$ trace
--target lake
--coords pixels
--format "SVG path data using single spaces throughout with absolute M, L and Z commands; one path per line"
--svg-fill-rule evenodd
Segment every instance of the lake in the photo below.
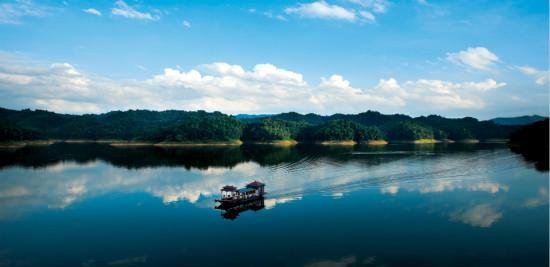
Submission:
M 0 150 L 0 266 L 335 266 L 549 266 L 548 173 L 540 171 L 502 144 L 389 145 L 376 147 L 308 146 L 282 147 L 266 146 L 164 148 L 160 147 L 115 147 L 104 144 L 59 144 Z M 264 181 L 268 193 L 265 199 L 231 211 L 215 209 L 215 200 L 224 184 L 242 186 L 254 180 Z

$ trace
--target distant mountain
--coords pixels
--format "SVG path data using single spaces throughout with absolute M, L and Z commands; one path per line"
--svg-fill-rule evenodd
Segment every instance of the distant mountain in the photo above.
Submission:
M 249 120 L 256 120 L 265 118 L 273 116 L 274 115 L 268 114 L 237 114 L 239 115 L 235 115 L 235 117 L 236 119 L 244 121 Z
M 530 116 L 507 117 L 503 117 L 495 118 L 490 121 L 492 121 L 496 124 L 503 125 L 525 125 L 544 120 L 547 118 L 542 116 L 536 115 L 532 115 Z

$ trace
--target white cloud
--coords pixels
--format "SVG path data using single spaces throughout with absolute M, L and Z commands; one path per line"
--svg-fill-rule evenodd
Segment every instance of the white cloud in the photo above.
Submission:
M 186 28 L 191 28 L 191 23 L 188 21 L 187 20 L 183 20 L 182 22 L 182 26 Z
M 32 1 L 28 0 L 18 0 L 10 2 L 0 3 L 0 24 L 20 24 L 23 17 L 41 17 L 47 15 L 48 11 L 48 8 L 36 5 Z
M 38 107 L 44 109 L 61 111 L 71 113 L 82 113 L 80 114 L 89 113 L 97 113 L 101 111 L 97 105 L 93 103 L 80 102 L 76 101 L 68 101 L 61 99 L 35 99 L 34 104 Z
M 87 8 L 89 9 L 84 9 L 82 10 L 83 12 L 97 16 L 101 16 L 103 14 L 100 11 L 94 8 Z
M 547 83 L 549 79 L 550 73 L 550 71 L 539 70 L 529 66 L 516 66 L 517 70 L 518 69 L 524 74 L 532 77 L 535 78 L 535 83 L 539 85 L 543 85 Z
M 498 211 L 495 207 L 489 204 L 479 204 L 469 209 L 456 211 L 450 214 L 451 220 L 459 221 L 472 226 L 477 227 L 487 228 L 502 218 L 502 213 Z
M 336 260 L 327 260 L 325 259 L 316 261 L 306 265 L 306 267 L 342 267 L 353 266 L 358 262 L 357 257 L 353 256 L 349 256 Z
M 390 96 L 385 96 L 374 90 L 360 90 L 362 89 L 352 87 L 349 81 L 344 79 L 342 75 L 332 75 L 327 79 L 322 77 L 320 85 L 312 91 L 309 100 L 311 103 L 324 109 L 328 109 L 330 107 L 341 106 L 341 112 L 353 112 L 353 110 L 359 110 L 363 106 L 367 105 L 371 106 L 399 106 L 404 105 L 404 102 L 400 99 Z
M 146 20 L 155 21 L 160 19 L 161 18 L 157 15 L 153 15 L 150 13 L 145 12 L 141 12 L 127 5 L 124 1 L 120 0 L 119 0 L 115 2 L 115 7 L 111 9 L 111 13 L 114 15 L 135 19 L 142 20 Z
M 336 5 L 331 5 L 324 1 L 317 1 L 312 3 L 304 4 L 299 4 L 298 6 L 285 8 L 285 12 L 288 14 L 296 14 L 302 17 L 310 18 L 329 19 L 337 20 L 354 21 L 356 20 L 356 15 L 353 10 L 349 10 L 343 7 Z
M 485 47 L 470 47 L 465 50 L 454 53 L 447 53 L 447 59 L 452 62 L 470 67 L 475 69 L 484 70 L 489 70 L 495 63 L 499 61 L 499 57 Z
M 383 187 L 380 189 L 381 193 L 385 194 L 389 194 L 394 195 L 398 193 L 399 191 L 399 186 L 395 185 L 389 185 L 391 186 L 387 186 Z
M 304 18 L 312 18 L 332 20 L 342 20 L 350 22 L 361 22 L 372 23 L 376 22 L 376 16 L 372 13 L 385 13 L 390 3 L 384 0 L 351 0 L 347 1 L 357 5 L 358 9 L 330 4 L 322 0 L 305 4 L 299 4 L 293 7 L 289 7 L 285 9 L 285 13 L 298 15 Z M 269 17 L 274 17 L 273 15 L 269 14 Z M 287 18 L 281 17 L 285 20 Z
M 515 95 L 511 95 L 509 96 L 512 101 L 519 102 L 525 102 L 527 101 L 523 98 L 519 96 Z
M 25 75 L 16 74 L 4 73 L 0 73 L 0 82 L 10 84 L 21 85 L 25 85 L 30 83 L 33 79 L 32 77 Z
M 359 13 L 361 17 L 365 19 L 367 22 L 371 22 L 371 23 L 376 21 L 376 19 L 375 17 L 371 12 L 367 11 L 360 11 Z
M 382 78 L 376 88 L 388 97 L 393 96 L 395 101 L 405 102 L 421 106 L 428 105 L 432 109 L 479 109 L 484 107 L 485 103 L 478 93 L 505 86 L 505 83 L 498 83 L 491 79 L 480 82 L 470 82 L 456 83 L 440 80 L 431 80 L 421 79 L 414 81 L 407 81 L 401 85 L 394 79 L 383 80 Z
M 360 5 L 361 6 L 366 8 L 370 8 L 373 12 L 378 13 L 384 13 L 387 11 L 390 4 L 387 0 L 348 0 L 349 2 Z
M 268 11 L 267 12 L 263 12 L 262 15 L 268 18 L 273 19 L 279 20 L 282 21 L 287 21 L 286 17 L 282 16 L 284 15 L 276 14 L 271 13 L 273 12 Z
M 529 208 L 533 208 L 548 204 L 549 200 L 549 195 L 548 188 L 543 187 L 539 187 L 538 193 L 536 197 L 529 198 L 524 202 L 523 206 Z
M 64 63 L 44 64 L 0 54 L 0 94 L 4 101 L 0 101 L 1 106 L 36 107 L 61 112 L 81 113 L 106 111 L 120 109 L 152 109 L 156 110 L 177 109 L 220 111 L 230 113 L 273 113 L 293 110 L 299 112 L 315 112 L 324 114 L 337 112 L 354 113 L 372 109 L 388 112 L 406 111 L 412 108 L 433 112 L 439 110 L 481 109 L 485 106 L 484 95 L 486 91 L 495 89 L 506 85 L 490 79 L 477 82 L 455 82 L 423 79 L 400 82 L 393 78 L 382 79 L 374 86 L 362 88 L 355 86 L 341 75 L 335 74 L 321 80 L 318 85 L 309 85 L 301 73 L 281 68 L 271 64 L 258 64 L 248 70 L 241 66 L 220 62 L 206 64 L 187 70 L 176 68 L 165 68 L 163 72 L 144 80 L 114 80 L 104 77 L 84 73 L 72 64 Z
M 421 5 L 428 5 L 428 1 L 426 0 L 417 0 L 417 3 Z
M 492 79 L 487 79 L 486 81 L 480 82 L 474 83 L 476 82 L 465 82 L 460 84 L 460 86 L 469 89 L 473 89 L 481 91 L 486 91 L 496 89 L 502 87 L 506 85 L 506 83 L 502 82 L 499 83 Z

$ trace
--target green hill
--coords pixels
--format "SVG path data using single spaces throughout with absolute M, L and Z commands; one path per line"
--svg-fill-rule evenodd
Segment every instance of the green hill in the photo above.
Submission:
M 443 139 L 463 140 L 507 139 L 519 126 L 500 125 L 490 121 L 482 121 L 469 117 L 454 119 L 433 115 L 414 118 L 403 114 L 386 115 L 375 111 L 368 111 L 357 114 L 337 114 L 326 116 L 311 113 L 303 115 L 293 112 L 255 117 L 246 116 L 245 120 L 218 112 L 168 110 L 164 111 L 134 110 L 116 111 L 100 114 L 73 115 L 56 113 L 42 110 L 33 110 L 27 109 L 18 111 L 0 108 L 0 141 L 13 141 L 51 139 L 120 140 L 129 141 L 168 142 L 182 143 L 233 142 L 240 140 L 246 142 L 265 142 L 291 140 L 297 140 L 301 142 L 350 141 L 360 142 L 377 140 L 404 141 Z

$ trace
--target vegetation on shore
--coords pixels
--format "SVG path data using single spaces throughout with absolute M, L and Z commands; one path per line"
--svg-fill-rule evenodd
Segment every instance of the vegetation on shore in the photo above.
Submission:
M 193 111 L 157 111 L 139 110 L 117 111 L 100 114 L 70 115 L 40 110 L 31 110 L 27 109 L 19 111 L 0 108 L 0 142 L 21 142 L 31 140 L 64 140 L 68 142 L 82 142 L 86 141 L 107 142 L 119 145 L 233 145 L 243 143 L 290 145 L 298 143 L 348 144 L 364 144 L 379 145 L 399 141 L 422 143 L 465 141 L 471 142 L 489 139 L 507 139 L 519 126 L 498 125 L 490 121 L 479 121 L 474 118 L 451 119 L 433 115 L 413 118 L 402 114 L 386 115 L 372 111 L 356 114 L 336 114 L 329 116 L 310 114 L 304 115 L 292 112 L 242 119 L 217 112 Z
M 353 121 L 340 119 L 317 125 L 311 126 L 303 129 L 298 136 L 298 140 L 305 143 L 337 144 L 343 144 L 348 145 L 352 144 L 384 139 L 384 135 L 381 130 L 374 126 L 369 126 L 367 127 Z
M 246 123 L 243 122 L 244 126 L 241 138 L 244 142 L 251 143 L 290 143 L 295 142 L 300 132 L 305 128 L 309 126 L 309 124 L 303 122 L 299 122 L 279 120 L 275 120 L 268 118 L 263 120 Z

